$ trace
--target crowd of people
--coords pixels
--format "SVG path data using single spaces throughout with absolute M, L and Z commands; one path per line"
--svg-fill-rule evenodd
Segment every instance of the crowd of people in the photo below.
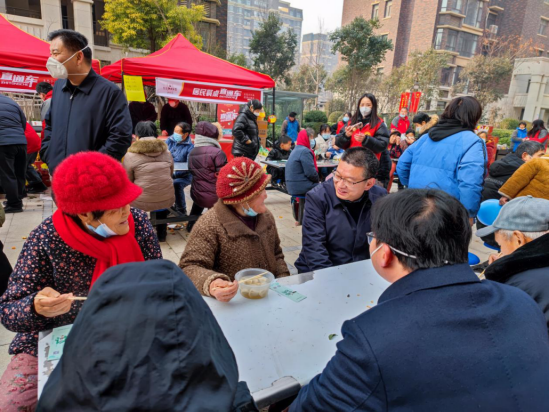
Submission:
M 0 379 L 0 411 L 10 411 L 99 410 L 257 410 L 246 383 L 238 381 L 238 369 L 233 352 L 202 296 L 229 304 L 239 290 L 238 271 L 258 267 L 278 278 L 290 276 L 274 217 L 266 205 L 268 184 L 305 199 L 301 250 L 295 266 L 299 274 L 370 259 L 375 271 L 391 284 L 380 297 L 377 306 L 342 324 L 343 339 L 323 372 L 278 407 L 292 411 L 357 411 L 398 409 L 458 411 L 476 409 L 542 411 L 549 405 L 549 277 L 546 248 L 549 243 L 549 160 L 544 157 L 549 136 L 542 120 L 520 124 L 513 136 L 513 152 L 498 161 L 490 150 L 491 136 L 474 133 L 483 111 L 475 97 L 455 97 L 440 116 L 418 113 L 412 118 L 404 107 L 388 126 L 380 115 L 376 97 L 368 92 L 335 124 L 301 128 L 295 112 L 289 114 L 267 160 L 284 161 L 285 168 L 263 167 L 255 161 L 261 147 L 257 120 L 264 107 L 255 99 L 242 106 L 233 128 L 233 159 L 229 160 L 218 142 L 223 133 L 220 124 L 193 120 L 185 103 L 170 99 L 161 112 L 159 129 L 156 112 L 150 103 L 129 103 L 120 89 L 92 71 L 90 49 L 84 36 L 71 30 L 58 30 L 50 34 L 51 55 L 47 68 L 57 80 L 53 88 L 41 84 L 36 88 L 43 100 L 44 139 L 31 134 L 25 116 L 15 101 L 0 95 L 0 180 L 7 197 L 5 213 L 22 212 L 24 194 L 45 191 L 40 175 L 31 175 L 37 151 L 50 170 L 56 211 L 29 233 L 14 269 L 0 252 L 1 322 L 8 329 L 17 333 L 10 345 L 11 361 Z M 151 225 L 147 211 L 167 218 L 170 208 L 187 215 L 186 190 L 190 186 L 190 234 L 178 266 L 163 260 L 160 242 L 166 241 L 166 224 Z M 74 323 L 61 359 L 37 401 L 38 332 Z M 469 264 L 468 250 L 476 220 L 477 235 L 499 252 L 491 256 L 477 275 Z M 498 212 L 496 220 L 482 223 L 476 219 L 484 201 L 497 202 Z M 321 166 L 324 160 L 337 160 L 334 170 Z M 175 170 L 175 163 L 188 163 L 188 170 Z M 399 188 L 389 193 L 395 177 Z

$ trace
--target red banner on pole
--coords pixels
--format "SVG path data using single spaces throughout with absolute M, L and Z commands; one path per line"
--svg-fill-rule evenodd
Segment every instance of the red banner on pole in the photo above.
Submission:
M 422 93 L 418 91 L 413 93 L 412 92 L 411 101 L 409 112 L 415 113 L 418 111 L 420 103 Z
M 224 136 L 231 135 L 232 137 L 232 131 L 234 124 L 235 119 L 238 117 L 240 106 L 235 104 L 217 104 L 217 118 L 222 127 Z
M 410 93 L 408 92 L 401 94 L 401 99 L 399 107 L 399 111 L 403 108 L 408 108 L 408 104 L 410 97 Z
M 22 93 L 36 93 L 36 85 L 40 82 L 47 82 L 53 85 L 56 80 L 51 77 L 47 72 L 42 72 L 31 70 L 20 69 L 5 67 L 0 67 L 0 91 Z
M 244 104 L 251 100 L 256 99 L 262 102 L 262 97 L 263 93 L 261 89 L 257 89 L 240 86 L 231 86 L 218 84 L 186 81 L 175 79 L 156 78 L 156 83 L 157 95 L 176 99 L 216 103 L 237 104 Z

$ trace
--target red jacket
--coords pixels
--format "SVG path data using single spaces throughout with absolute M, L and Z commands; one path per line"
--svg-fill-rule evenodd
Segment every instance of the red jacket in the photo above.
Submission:
M 25 132 L 25 136 L 27 140 L 27 152 L 28 154 L 35 153 L 39 152 L 41 147 L 41 139 L 31 125 L 27 122 Z
M 405 117 L 404 119 L 399 116 L 396 116 L 391 123 L 391 131 L 394 130 L 398 130 L 401 134 L 405 134 L 410 127 L 410 121 L 408 117 Z

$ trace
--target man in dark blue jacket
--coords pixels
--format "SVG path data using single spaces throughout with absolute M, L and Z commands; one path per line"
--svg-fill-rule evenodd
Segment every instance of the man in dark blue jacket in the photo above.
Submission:
M 23 212 L 23 200 L 25 185 L 25 177 L 27 164 L 26 155 L 27 157 L 26 149 L 27 141 L 25 136 L 26 118 L 23 112 L 17 103 L 6 96 L 0 95 L 0 183 L 6 194 L 7 202 L 4 203 L 6 213 L 18 213 Z
M 45 119 L 46 126 L 40 154 L 41 158 L 48 166 L 52 175 L 57 166 L 68 156 L 83 151 L 98 151 L 109 155 L 118 160 L 122 159 L 131 144 L 132 134 L 132 125 L 126 98 L 121 90 L 113 83 L 96 74 L 91 67 L 92 54 L 86 38 L 79 33 L 71 30 L 57 30 L 49 34 L 51 56 L 48 61 L 47 66 L 52 77 L 65 80 L 58 80 L 55 84 L 51 105 Z
M 302 233 L 302 249 L 299 257 L 295 264 L 300 273 L 364 260 L 370 258 L 366 234 L 371 230 L 370 211 L 373 204 L 381 197 L 387 194 L 386 190 L 376 185 L 376 176 L 379 166 L 379 162 L 371 150 L 361 147 L 349 149 L 344 153 L 332 180 L 326 181 L 307 193 L 304 213 Z
M 544 316 L 534 301 L 525 293 L 517 288 L 489 281 L 481 282 L 468 265 L 468 246 L 472 235 L 468 212 L 457 199 L 439 190 L 410 189 L 385 197 L 377 202 L 372 211 L 373 233 L 368 233 L 372 263 L 376 271 L 392 284 L 380 297 L 377 306 L 344 323 L 342 329 L 343 340 L 337 344 L 338 350 L 322 373 L 301 390 L 289 411 L 442 411 L 446 412 L 479 411 L 546 411 L 549 404 L 549 340 Z

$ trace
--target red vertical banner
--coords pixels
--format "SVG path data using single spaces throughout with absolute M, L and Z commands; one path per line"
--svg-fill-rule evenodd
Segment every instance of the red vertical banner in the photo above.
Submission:
M 422 93 L 418 91 L 413 93 L 412 92 L 411 101 L 409 112 L 415 113 L 418 111 L 420 103 Z
M 403 107 L 408 108 L 408 104 L 410 97 L 410 93 L 408 92 L 401 94 L 401 99 L 399 107 L 399 112 Z
M 232 136 L 232 129 L 234 125 L 234 121 L 238 116 L 240 108 L 240 105 L 236 104 L 217 104 L 217 118 L 222 127 L 224 136 Z

